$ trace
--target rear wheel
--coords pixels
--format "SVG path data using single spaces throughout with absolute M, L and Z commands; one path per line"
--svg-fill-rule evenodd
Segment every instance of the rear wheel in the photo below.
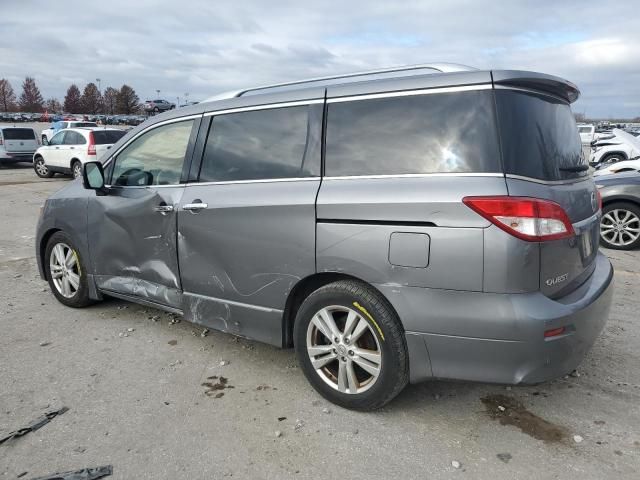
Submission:
M 87 306 L 94 302 L 89 298 L 86 270 L 79 252 L 71 238 L 66 233 L 59 231 L 52 235 L 47 244 L 43 261 L 51 290 L 57 299 L 65 305 L 77 308 Z
M 34 170 L 37 175 L 41 178 L 49 178 L 53 177 L 54 173 L 48 169 L 42 156 L 36 156 L 34 162 Z
M 82 177 L 82 164 L 79 160 L 74 160 L 71 165 L 71 169 L 74 180 L 75 179 Z
M 601 244 L 608 248 L 624 250 L 632 249 L 640 247 L 640 207 L 634 204 L 626 202 L 616 202 L 607 205 L 604 207 L 600 225 L 600 234 Z
M 604 165 L 608 165 L 619 162 L 627 159 L 626 158 L 625 156 L 619 153 L 613 153 L 607 155 L 601 160 L 600 164 Z
M 297 355 L 304 374 L 315 389 L 328 400 L 343 407 L 358 410 L 371 410 L 382 407 L 396 396 L 408 382 L 408 355 L 403 331 L 400 322 L 388 301 L 379 293 L 368 285 L 356 281 L 344 280 L 327 285 L 313 292 L 302 304 L 297 314 L 294 330 L 294 338 Z

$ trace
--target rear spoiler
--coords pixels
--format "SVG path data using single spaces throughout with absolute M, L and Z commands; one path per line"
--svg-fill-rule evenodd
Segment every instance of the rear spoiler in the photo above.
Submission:
M 555 76 L 543 74 L 535 72 L 508 70 L 497 70 L 491 72 L 494 85 L 499 85 L 536 90 L 544 93 L 548 93 L 561 98 L 569 103 L 573 103 L 579 98 L 580 92 L 577 86 L 567 80 Z

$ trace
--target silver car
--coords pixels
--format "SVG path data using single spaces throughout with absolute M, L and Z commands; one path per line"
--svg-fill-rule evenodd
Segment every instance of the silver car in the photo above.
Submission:
M 572 371 L 580 363 L 606 323 L 613 291 L 613 269 L 598 249 L 600 207 L 597 191 L 589 173 L 570 106 L 580 91 L 568 81 L 548 75 L 518 71 L 482 71 L 446 63 L 390 69 L 248 89 L 154 117 L 116 143 L 103 163 L 86 163 L 82 182 L 76 181 L 47 200 L 37 228 L 37 256 L 42 276 L 63 305 L 82 308 L 109 295 L 183 315 L 190 322 L 286 348 L 294 346 L 304 375 L 321 395 L 344 407 L 363 410 L 379 408 L 396 396 L 406 384 L 436 378 L 515 384 L 538 383 Z

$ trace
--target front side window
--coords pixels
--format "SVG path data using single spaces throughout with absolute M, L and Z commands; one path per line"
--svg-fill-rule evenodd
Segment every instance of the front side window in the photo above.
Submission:
M 329 103 L 328 108 L 325 175 L 329 176 L 418 174 L 441 173 L 482 173 L 501 172 L 500 155 L 496 130 L 492 95 L 490 90 L 444 93 Z
M 321 106 L 312 105 L 280 108 L 228 114 L 213 117 L 202 161 L 200 176 L 200 182 L 257 180 L 268 179 L 295 178 L 319 175 L 320 157 L 320 144 L 319 133 L 313 132 L 309 125 L 310 120 L 316 113 L 321 114 Z
M 66 132 L 62 131 L 53 136 L 53 138 L 49 141 L 49 145 L 62 145 Z
M 179 184 L 184 161 L 194 121 L 190 120 L 172 123 L 155 128 L 142 135 L 136 139 L 116 156 L 112 174 L 112 185 L 125 186 L 171 185 Z

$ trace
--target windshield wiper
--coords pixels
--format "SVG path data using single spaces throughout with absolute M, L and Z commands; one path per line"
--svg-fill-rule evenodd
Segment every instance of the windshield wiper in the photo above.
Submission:
M 570 172 L 581 172 L 586 171 L 590 168 L 589 167 L 588 165 L 575 165 L 577 166 L 563 167 L 559 167 L 560 172 L 561 171 Z

